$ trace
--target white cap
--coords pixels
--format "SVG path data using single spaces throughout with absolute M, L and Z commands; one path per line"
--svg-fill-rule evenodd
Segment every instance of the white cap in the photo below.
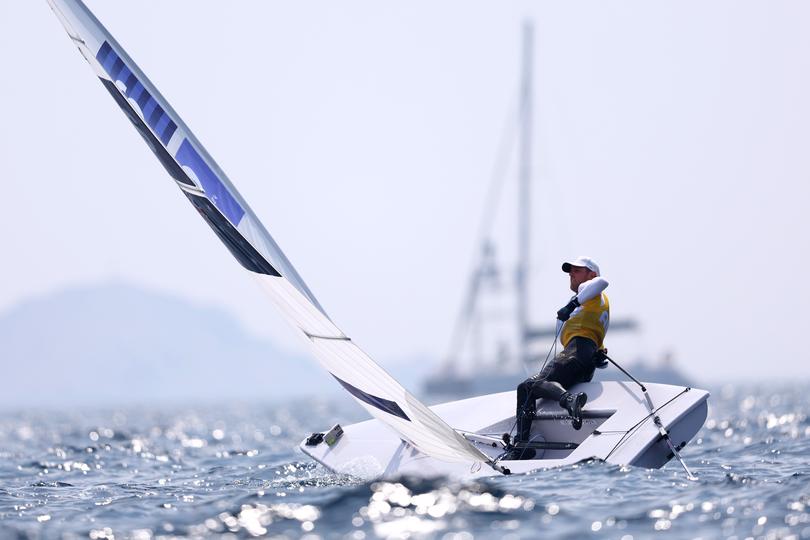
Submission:
M 596 273 L 597 277 L 600 275 L 600 271 L 599 267 L 596 262 L 592 259 L 588 257 L 584 256 L 580 256 L 575 259 L 563 262 L 562 267 L 563 272 L 568 273 L 572 266 L 588 268 L 590 270 Z

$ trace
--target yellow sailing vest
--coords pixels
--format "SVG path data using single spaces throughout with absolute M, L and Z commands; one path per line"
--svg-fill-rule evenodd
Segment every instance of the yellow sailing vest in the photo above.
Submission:
M 601 295 L 591 299 L 583 304 L 574 311 L 568 321 L 564 323 L 561 334 L 561 343 L 565 347 L 572 338 L 578 336 L 590 339 L 596 343 L 598 348 L 603 348 L 603 341 L 609 325 L 609 302 L 606 294 L 601 292 Z

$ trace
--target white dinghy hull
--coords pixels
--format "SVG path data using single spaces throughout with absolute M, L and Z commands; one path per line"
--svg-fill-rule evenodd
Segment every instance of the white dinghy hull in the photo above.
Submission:
M 583 383 L 571 390 L 587 392 L 589 400 L 583 411 L 583 428 L 577 431 L 558 404 L 539 399 L 537 415 L 532 427 L 532 442 L 540 446 L 535 459 L 498 462 L 513 473 L 569 465 L 585 460 L 596 459 L 615 464 L 660 468 L 674 456 L 653 420 L 657 414 L 676 448 L 680 449 L 690 441 L 703 425 L 706 418 L 709 393 L 703 390 L 660 384 L 646 384 L 649 402 L 638 385 L 628 382 Z M 425 477 L 441 476 L 476 477 L 498 475 L 496 471 L 477 462 L 446 462 L 425 455 L 403 440 L 392 430 L 377 420 L 369 420 L 344 427 L 342 435 L 330 446 L 325 441 L 311 446 L 304 440 L 300 446 L 302 451 L 332 471 L 367 479 L 396 477 L 402 475 Z M 432 410 L 493 460 L 505 452 L 501 434 L 513 432 L 515 421 L 515 392 L 503 392 L 432 406 Z

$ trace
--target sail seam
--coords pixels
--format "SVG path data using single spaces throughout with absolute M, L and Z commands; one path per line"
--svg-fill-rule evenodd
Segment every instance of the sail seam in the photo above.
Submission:
M 347 336 L 329 336 L 310 334 L 309 332 L 303 331 L 307 338 L 312 340 L 319 339 L 323 340 L 344 341 L 351 341 L 351 338 Z

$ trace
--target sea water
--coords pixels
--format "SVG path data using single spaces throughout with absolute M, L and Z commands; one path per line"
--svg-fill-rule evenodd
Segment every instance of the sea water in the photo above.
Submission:
M 714 388 L 706 425 L 681 453 L 699 480 L 689 480 L 675 459 L 660 471 L 616 466 L 594 461 L 552 470 L 472 481 L 402 479 L 368 482 L 330 473 L 296 450 L 298 441 L 309 432 L 363 418 L 361 409 L 348 398 L 272 405 L 235 404 L 215 406 L 131 407 L 115 409 L 0 413 L 0 538 L 108 539 L 205 538 L 431 538 L 454 539 L 491 538 L 810 538 L 810 402 L 807 385 Z

